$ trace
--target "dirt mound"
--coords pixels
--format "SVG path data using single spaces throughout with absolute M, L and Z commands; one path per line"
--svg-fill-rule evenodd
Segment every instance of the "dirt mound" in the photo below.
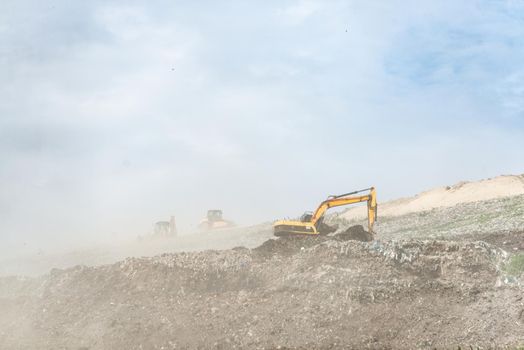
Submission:
M 355 225 L 348 228 L 348 229 L 343 232 L 336 234 L 335 237 L 341 240 L 345 241 L 350 240 L 354 240 L 364 242 L 369 242 L 373 240 L 374 239 L 373 234 L 372 234 L 365 230 L 363 226 L 361 225 Z
M 427 241 L 381 242 L 342 241 L 334 237 L 293 237 L 271 240 L 252 250 L 243 248 L 220 251 L 169 254 L 148 258 L 132 258 L 112 265 L 53 270 L 35 294 L 0 293 L 0 348 L 39 349 L 118 349 L 277 348 L 302 349 L 391 348 L 450 348 L 458 345 L 491 347 L 519 345 L 524 339 L 522 290 L 515 284 L 506 284 L 499 266 L 506 256 L 503 251 L 486 243 Z M 25 291 L 32 280 L 9 280 L 19 291 Z

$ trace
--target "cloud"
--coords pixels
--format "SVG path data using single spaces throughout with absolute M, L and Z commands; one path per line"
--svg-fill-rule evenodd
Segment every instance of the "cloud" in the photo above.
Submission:
M 415 1 L 370 2 L 346 1 L 292 1 L 257 4 L 233 1 L 226 4 L 161 2 L 153 4 L 94 1 L 82 4 L 60 1 L 50 4 L 28 0 L 0 4 L 0 94 L 0 181 L 0 241 L 20 244 L 20 237 L 29 238 L 35 248 L 45 246 L 74 234 L 89 242 L 117 236 L 130 237 L 147 232 L 152 222 L 176 213 L 181 228 L 190 231 L 209 207 L 222 207 L 231 218 L 242 224 L 257 223 L 309 209 L 326 195 L 375 184 L 382 198 L 391 198 L 451 182 L 522 171 L 519 152 L 523 145 L 521 64 L 524 54 L 522 19 L 524 10 L 519 2 L 447 1 L 421 4 Z
M 321 9 L 321 2 L 318 1 L 302 0 L 291 4 L 283 8 L 279 8 L 277 11 L 278 16 L 284 19 L 284 22 L 289 24 L 296 25 L 302 23 L 309 18 L 314 14 Z

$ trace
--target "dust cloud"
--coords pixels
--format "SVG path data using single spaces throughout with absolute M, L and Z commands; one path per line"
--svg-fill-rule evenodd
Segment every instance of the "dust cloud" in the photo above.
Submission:
M 0 0 L 0 349 L 116 349 L 245 348 L 326 349 L 351 348 L 515 347 L 524 345 L 522 293 L 523 176 L 522 151 L 524 147 L 523 111 L 524 5 L 518 2 L 400 1 L 371 2 L 302 0 L 258 2 L 141 2 Z M 326 197 L 373 186 L 377 189 L 379 208 L 375 236 L 360 227 L 366 227 L 362 208 L 331 210 L 325 219 L 336 227 L 331 234 L 310 240 L 274 238 L 272 222 L 311 211 Z M 210 209 L 223 211 L 221 228 L 201 224 Z

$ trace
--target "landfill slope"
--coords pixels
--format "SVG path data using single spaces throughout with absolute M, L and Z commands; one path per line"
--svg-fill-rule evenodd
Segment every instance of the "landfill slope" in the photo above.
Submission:
M 436 188 L 422 192 L 411 197 L 401 198 L 385 202 L 379 202 L 379 212 L 382 217 L 395 217 L 407 214 L 428 211 L 437 208 L 448 208 L 460 205 L 483 201 L 487 201 L 515 196 L 520 196 L 524 195 L 524 174 L 520 175 L 503 175 L 478 181 L 463 181 L 450 186 L 445 186 Z M 348 220 L 361 218 L 366 215 L 365 207 L 352 207 L 340 215 Z
M 337 236 L 270 240 L 255 249 L 237 248 L 229 250 L 168 254 L 147 258 L 130 258 L 114 264 L 95 267 L 78 266 L 70 269 L 52 271 L 49 275 L 32 279 L 0 279 L 0 348 L 5 349 L 225 349 L 238 348 L 261 349 L 432 348 L 448 348 L 456 346 L 513 347 L 524 344 L 524 308 L 523 291 L 517 278 L 509 279 L 502 269 L 509 256 L 503 249 L 485 242 L 408 240 L 360 242 Z

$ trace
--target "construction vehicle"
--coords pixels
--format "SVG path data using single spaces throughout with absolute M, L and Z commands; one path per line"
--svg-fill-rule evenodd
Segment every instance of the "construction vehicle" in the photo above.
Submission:
M 208 210 L 206 218 L 201 221 L 198 227 L 202 230 L 211 230 L 216 229 L 233 227 L 235 226 L 233 222 L 223 219 L 222 214 L 223 216 L 222 210 L 215 209 L 213 210 Z
M 159 238 L 160 237 L 166 238 L 167 237 L 176 237 L 177 235 L 177 230 L 175 218 L 174 216 L 171 216 L 170 221 L 159 221 L 154 224 L 153 229 L 153 237 Z
M 277 221 L 273 224 L 274 236 L 304 235 L 316 235 L 329 233 L 325 230 L 324 215 L 328 209 L 332 208 L 356 203 L 367 202 L 368 226 L 368 232 L 373 234 L 373 225 L 377 218 L 377 204 L 375 187 L 369 188 L 339 195 L 331 196 L 320 204 L 314 213 L 308 212 L 302 215 L 300 219 L 296 221 L 290 220 L 281 220 Z M 363 192 L 369 192 L 365 195 L 353 196 Z

